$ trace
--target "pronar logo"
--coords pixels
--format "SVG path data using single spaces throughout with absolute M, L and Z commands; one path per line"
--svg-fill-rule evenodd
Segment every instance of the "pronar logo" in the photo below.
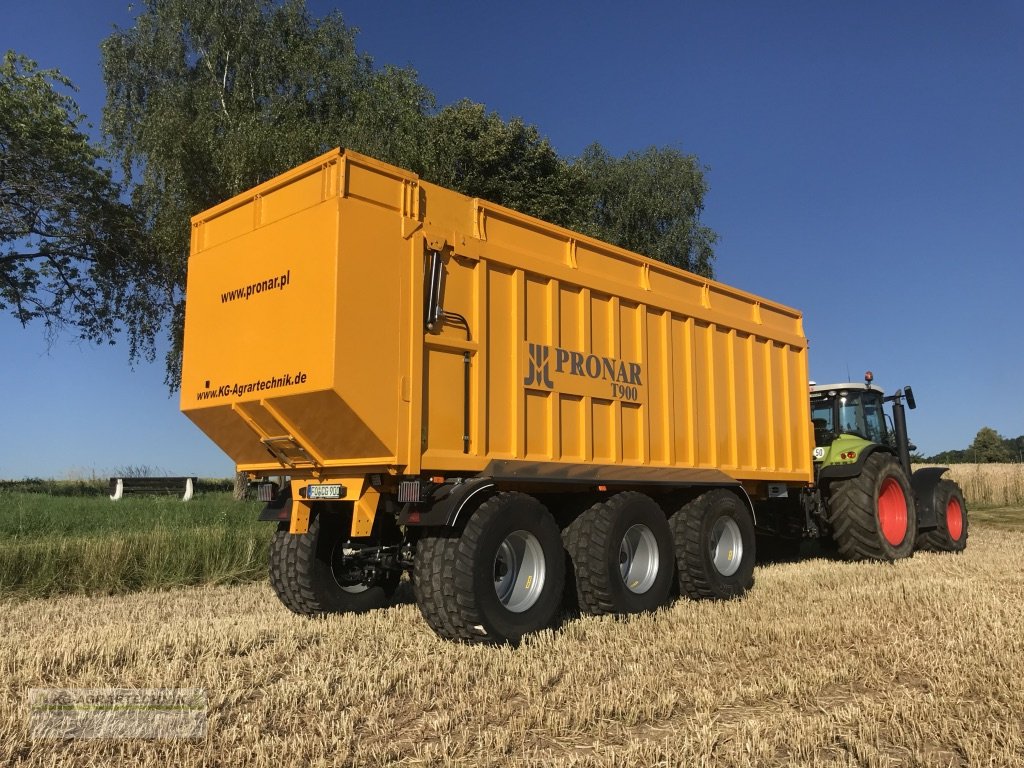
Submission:
M 638 363 L 541 344 L 526 342 L 526 369 L 523 381 L 525 387 L 553 390 L 574 394 L 634 401 L 641 399 L 644 385 L 642 364 Z
M 549 363 L 550 349 L 547 345 L 529 344 L 528 372 L 523 386 L 540 385 L 553 390 L 554 384 L 550 377 Z

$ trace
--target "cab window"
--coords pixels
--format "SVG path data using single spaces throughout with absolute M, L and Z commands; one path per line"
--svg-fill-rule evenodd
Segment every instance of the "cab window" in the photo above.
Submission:
M 819 398 L 811 400 L 811 417 L 814 430 L 815 442 L 816 446 L 828 446 L 834 438 L 834 401 L 830 398 Z
M 866 431 L 865 436 L 874 443 L 885 444 L 887 439 L 882 398 L 881 394 L 868 392 L 863 395 L 863 401 L 864 419 Z
M 840 393 L 839 400 L 839 428 L 840 432 L 855 434 L 875 443 L 886 443 L 886 435 L 881 394 L 872 392 L 852 393 Z

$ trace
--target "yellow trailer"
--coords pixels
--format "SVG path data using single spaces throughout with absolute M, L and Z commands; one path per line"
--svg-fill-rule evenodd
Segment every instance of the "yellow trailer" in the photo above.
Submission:
M 411 570 L 419 606 L 435 631 L 454 639 L 512 641 L 553 621 L 561 604 L 568 552 L 571 591 L 586 613 L 620 613 L 653 608 L 667 600 L 675 572 L 684 595 L 712 598 L 736 596 L 752 586 L 755 516 L 812 485 L 814 435 L 808 412 L 807 343 L 798 311 L 490 203 L 421 181 L 416 175 L 350 151 L 334 150 L 193 218 L 180 403 L 185 414 L 253 478 L 287 477 L 262 516 L 280 522 L 272 548 L 272 582 L 285 605 L 299 613 L 368 609 L 386 601 L 403 570 Z

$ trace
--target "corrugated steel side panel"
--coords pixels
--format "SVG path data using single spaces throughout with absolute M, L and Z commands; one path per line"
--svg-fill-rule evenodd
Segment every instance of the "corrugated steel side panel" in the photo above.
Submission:
M 483 459 L 513 459 L 722 469 L 738 479 L 807 482 L 811 474 L 811 446 L 807 415 L 807 348 L 799 312 L 501 208 L 424 184 L 426 208 L 436 220 L 428 223 L 428 239 L 447 239 L 444 309 L 465 315 L 475 332 L 472 345 L 449 346 L 463 332 L 447 325 L 438 335 L 427 334 L 424 468 L 450 469 L 461 453 L 462 353 L 471 349 L 471 456 Z

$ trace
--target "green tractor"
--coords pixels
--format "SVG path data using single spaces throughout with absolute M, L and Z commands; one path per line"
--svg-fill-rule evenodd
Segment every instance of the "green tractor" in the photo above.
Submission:
M 967 509 L 961 488 L 953 481 L 942 477 L 948 468 L 930 467 L 911 471 L 910 452 L 916 448 L 909 442 L 906 423 L 906 408 L 916 408 L 913 392 L 909 386 L 888 397 L 874 382 L 870 371 L 862 383 L 811 385 L 810 404 L 815 443 L 814 456 L 816 489 L 805 497 L 805 536 L 820 537 L 831 536 L 841 556 L 851 560 L 893 560 L 908 557 L 916 550 L 959 552 L 966 547 L 968 531 Z M 891 403 L 891 419 L 884 408 Z
M 758 509 L 757 549 L 761 560 L 791 560 L 800 554 L 802 541 L 813 540 L 834 545 L 841 557 L 851 560 L 892 561 L 910 556 L 916 550 L 959 553 L 967 546 L 968 518 L 963 492 L 955 482 L 942 477 L 948 468 L 928 467 L 912 471 L 910 461 L 911 445 L 907 435 L 906 409 L 917 407 L 910 386 L 887 397 L 868 371 L 864 383 L 810 384 L 810 413 L 814 435 L 814 485 L 796 496 L 780 485 Z

